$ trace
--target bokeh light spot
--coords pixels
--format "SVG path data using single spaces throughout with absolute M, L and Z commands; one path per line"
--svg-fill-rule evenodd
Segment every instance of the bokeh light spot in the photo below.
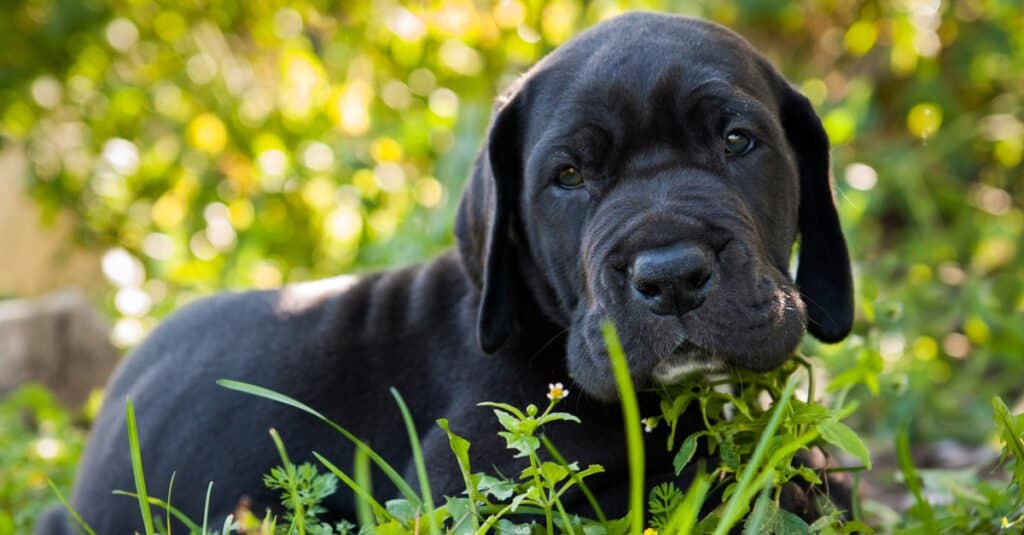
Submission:
M 823 123 L 832 144 L 837 145 L 846 143 L 852 139 L 856 130 L 856 119 L 852 112 L 845 108 L 838 108 L 826 113 Z
M 393 138 L 384 136 L 376 139 L 371 145 L 370 152 L 372 158 L 378 162 L 395 162 L 401 160 L 403 156 L 403 151 L 401 145 Z
M 873 189 L 877 182 L 877 173 L 874 168 L 866 164 L 858 162 L 855 162 L 848 165 L 845 169 L 844 175 L 847 182 L 852 187 L 859 190 L 866 191 Z
M 63 444 L 55 438 L 49 437 L 44 437 L 35 441 L 33 448 L 35 455 L 44 460 L 52 460 L 57 458 L 63 451 Z
M 118 247 L 108 250 L 103 256 L 101 262 L 102 271 L 110 282 L 119 287 L 139 287 L 145 279 L 145 269 L 141 262 L 125 249 Z
M 494 19 L 498 26 L 502 28 L 508 29 L 517 27 L 525 20 L 526 12 L 524 5 L 520 2 L 516 0 L 502 0 L 492 10 Z
M 455 116 L 458 110 L 459 99 L 455 92 L 447 88 L 440 88 L 431 93 L 429 100 L 429 106 L 431 111 L 439 117 L 450 118 Z
M 110 166 L 113 170 L 122 175 L 132 175 L 138 170 L 140 159 L 137 147 L 130 141 L 120 138 L 114 138 L 109 140 L 104 144 L 103 151 L 103 158 Z
M 312 171 L 326 172 L 330 170 L 334 163 L 334 153 L 328 145 L 319 141 L 310 142 L 302 151 L 302 164 Z
M 189 124 L 186 134 L 189 143 L 196 148 L 203 152 L 210 154 L 217 154 L 223 150 L 227 142 L 227 131 L 224 124 L 219 117 L 211 113 L 202 113 L 194 118 Z
M 850 26 L 846 32 L 844 38 L 844 47 L 854 56 L 862 56 L 868 53 L 875 45 L 877 38 L 877 28 L 874 21 L 860 20 Z
M 927 102 L 918 104 L 912 107 L 907 116 L 907 127 L 911 134 L 922 139 L 926 139 L 934 135 L 940 127 L 942 122 L 942 110 L 934 103 Z
M 59 81 L 52 76 L 44 75 L 33 81 L 30 88 L 31 95 L 37 104 L 44 108 L 51 109 L 55 107 L 60 103 L 63 93 L 63 89 Z
M 108 24 L 105 31 L 105 35 L 108 43 L 115 49 L 121 52 L 126 52 L 130 50 L 137 44 L 139 37 L 139 32 L 135 25 L 130 20 L 123 18 L 116 18 Z
M 415 42 L 420 40 L 426 35 L 427 29 L 425 24 L 417 16 L 407 9 L 403 7 L 396 7 L 392 9 L 387 17 L 386 22 L 388 29 L 401 39 L 408 42 Z
M 437 206 L 443 198 L 443 188 L 440 182 L 436 179 L 432 177 L 423 177 L 416 181 L 415 186 L 414 193 L 416 201 L 423 206 L 429 208 Z
M 277 10 L 274 15 L 273 20 L 274 31 L 276 35 L 282 39 L 291 39 L 299 36 L 303 29 L 303 22 L 301 14 L 294 9 L 285 7 Z

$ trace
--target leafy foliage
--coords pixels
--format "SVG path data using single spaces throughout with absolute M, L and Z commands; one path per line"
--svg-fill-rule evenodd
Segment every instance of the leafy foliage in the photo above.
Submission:
M 48 478 L 61 488 L 69 488 L 74 474 L 74 470 L 85 441 L 85 430 L 77 424 L 81 416 L 64 409 L 50 392 L 38 385 L 28 385 L 18 389 L 0 401 L 0 491 L 0 534 L 28 532 L 35 520 L 53 501 L 52 491 L 47 485 Z
M 315 525 L 318 516 L 327 511 L 319 504 L 327 497 L 335 493 L 337 489 L 338 479 L 332 473 L 318 474 L 316 466 L 311 463 L 304 463 L 295 468 L 291 473 L 283 467 L 274 467 L 269 473 L 264 476 L 264 485 L 268 488 L 282 491 L 282 506 L 290 510 L 283 515 L 284 524 L 278 527 L 278 533 L 287 533 L 286 526 L 294 524 L 294 513 L 291 509 L 293 501 L 298 501 L 308 521 Z M 320 524 L 316 529 L 321 531 L 311 529 L 311 533 L 316 532 L 330 533 L 325 524 Z
M 712 534 L 728 533 L 740 523 L 744 533 L 807 534 L 869 533 L 874 531 L 853 512 L 852 519 L 831 504 L 826 494 L 818 497 L 822 516 L 811 524 L 781 507 L 780 497 L 789 483 L 798 478 L 811 485 L 821 485 L 819 474 L 794 462 L 794 453 L 809 447 L 826 447 L 826 443 L 857 455 L 864 446 L 854 431 L 835 426 L 850 413 L 849 404 L 834 410 L 817 403 L 809 386 L 805 402 L 794 399 L 796 372 L 806 361 L 797 358 L 778 370 L 764 375 L 738 370 L 722 381 L 709 381 L 695 374 L 682 379 L 672 395 L 666 391 L 662 417 L 673 426 L 681 413 L 672 408 L 687 405 L 694 392 L 707 428 L 684 439 L 682 449 L 694 437 L 704 437 L 715 461 L 709 474 L 702 465 L 683 492 L 672 482 L 653 487 L 647 505 L 649 532 Z M 281 491 L 282 522 L 268 510 L 261 521 L 242 507 L 239 519 L 228 518 L 221 533 L 314 534 L 356 533 L 356 525 L 346 521 L 330 525 L 319 521 L 322 501 L 336 492 L 339 478 L 351 488 L 360 507 L 374 510 L 374 516 L 361 515 L 358 533 L 408 534 L 426 532 L 460 534 L 513 533 L 534 534 L 573 533 L 619 535 L 635 531 L 635 520 L 645 512 L 635 509 L 621 519 L 606 519 L 583 480 L 604 470 L 598 464 L 581 469 L 578 462 L 567 462 L 542 432 L 551 423 L 579 424 L 580 420 L 570 413 L 552 411 L 565 394 L 561 385 L 550 385 L 548 405 L 542 413 L 533 403 L 522 409 L 503 403 L 487 402 L 480 404 L 492 407 L 511 456 L 527 464 L 516 478 L 469 471 L 469 442 L 451 432 L 445 419 L 437 423 L 447 434 L 466 484 L 465 497 L 446 497 L 444 506 L 423 508 L 432 501 L 424 495 L 388 500 L 383 507 L 357 483 L 320 455 L 313 454 L 331 473 L 319 474 L 315 464 L 292 465 L 277 432 L 270 430 L 283 462 L 263 477 L 266 487 Z M 1013 527 L 1024 522 L 1024 497 L 1020 492 L 1020 473 L 1015 470 L 1006 489 L 999 493 L 992 484 L 974 482 L 975 492 L 940 474 L 919 475 L 908 454 L 906 434 L 900 434 L 898 451 L 906 482 L 918 502 L 897 525 L 886 526 L 901 530 L 952 528 L 957 532 L 978 533 Z M 1024 455 L 1024 415 L 1013 416 L 999 397 L 993 399 L 994 416 L 1004 441 L 1004 460 L 1019 468 Z M 129 440 L 140 505 L 154 505 L 182 520 L 193 533 L 215 533 L 182 516 L 170 503 L 146 496 L 132 407 L 128 400 Z M 255 386 L 221 380 L 223 386 L 283 403 L 312 414 L 320 414 L 293 398 Z M 598 519 L 587 519 L 565 509 L 560 497 L 576 486 L 588 497 Z M 923 489 L 937 485 L 958 491 L 947 505 L 937 507 L 925 500 Z M 154 525 L 152 509 L 140 507 L 148 529 Z M 385 473 L 394 472 L 383 459 L 373 457 Z M 366 447 L 348 432 L 340 433 L 361 448 Z M 760 403 L 763 394 L 774 400 L 769 404 Z M 344 431 L 334 423 L 321 417 L 328 425 Z M 405 424 L 410 431 L 415 429 L 410 419 Z M 611 359 L 624 359 L 611 350 Z

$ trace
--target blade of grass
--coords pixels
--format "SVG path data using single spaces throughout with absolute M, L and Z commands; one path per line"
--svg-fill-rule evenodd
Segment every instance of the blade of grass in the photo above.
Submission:
M 353 463 L 354 479 L 355 483 L 368 495 L 372 497 L 373 491 L 369 460 L 364 450 L 356 449 L 354 453 Z M 357 520 L 361 528 L 367 528 L 372 532 L 376 525 L 368 503 L 357 495 L 356 498 L 356 506 Z M 378 517 L 377 523 L 383 522 L 385 517 Z M 390 512 L 387 517 L 391 517 Z
M 413 456 L 413 460 L 420 486 L 426 513 L 428 532 L 433 535 L 438 533 L 434 515 L 434 504 L 418 434 L 410 412 L 400 393 L 392 386 L 389 390 L 395 399 L 401 412 L 408 435 Z
M 743 471 L 735 489 L 723 512 L 722 518 L 714 531 L 714 535 L 725 535 L 737 523 L 745 508 L 749 506 L 749 497 L 745 502 L 743 498 L 754 479 L 755 474 L 761 466 L 762 459 L 766 453 L 767 447 L 779 424 L 797 384 L 797 380 L 794 376 L 788 382 L 780 398 L 777 402 L 768 424 L 762 433 L 754 452 Z
M 190 533 L 200 533 L 200 527 L 196 524 L 184 513 L 167 502 L 155 497 L 148 497 L 147 501 L 152 505 L 156 505 L 169 513 L 168 518 L 173 517 L 177 519 L 186 526 Z M 131 492 L 120 490 L 114 490 L 112 494 L 131 497 L 138 499 L 138 495 Z
M 212 489 L 214 482 L 210 481 L 206 492 L 204 504 L 203 520 L 202 527 L 201 535 L 207 535 L 208 523 L 208 519 L 210 498 L 212 493 Z
M 627 453 L 629 464 L 630 495 L 629 504 L 632 533 L 642 533 L 644 524 L 644 456 L 642 432 L 636 395 L 623 350 L 612 322 L 605 320 L 602 325 L 602 331 L 617 385 L 622 407 L 627 444 Z
M 395 469 L 361 440 L 344 428 L 309 406 L 290 397 L 260 386 L 227 379 L 220 379 L 216 383 L 225 388 L 252 395 L 294 407 L 315 417 L 328 425 L 341 434 L 358 448 L 364 451 L 367 455 L 399 490 L 406 499 L 417 506 L 422 504 L 420 498 L 413 489 Z
M 47 478 L 47 482 L 52 490 L 56 495 L 58 499 L 82 530 L 83 530 L 89 535 L 96 535 L 95 531 L 84 521 L 77 511 L 73 508 L 50 478 Z
M 155 531 L 145 483 L 137 427 L 134 410 L 130 398 L 126 398 L 126 417 L 133 477 L 135 484 L 137 497 L 144 525 L 146 535 L 153 535 Z
M 862 506 L 859 492 L 851 492 L 851 511 L 852 519 L 856 521 L 864 521 Z M 856 471 L 853 476 L 853 482 L 852 489 L 861 489 L 861 471 Z
M 305 511 L 299 493 L 296 482 L 297 478 L 296 468 L 289 458 L 286 451 L 283 443 L 276 429 L 270 428 L 269 433 L 278 451 L 288 477 L 288 492 L 291 499 L 293 514 L 293 524 L 298 531 L 299 535 L 305 535 Z
M 169 504 L 171 503 L 171 498 L 174 480 L 177 472 L 172 472 L 168 486 L 167 496 L 166 503 Z M 171 535 L 171 520 L 170 515 L 167 515 L 166 520 L 166 534 Z
M 331 472 L 350 488 L 357 498 L 357 518 L 361 526 L 373 526 L 372 518 L 374 514 L 384 522 L 395 520 L 380 503 L 375 500 L 365 487 L 349 476 L 321 455 L 314 451 L 313 456 Z M 362 455 L 362 464 L 368 468 L 368 459 L 357 449 L 356 456 Z M 354 464 L 358 466 L 361 461 L 357 459 Z M 355 470 L 359 472 L 366 470 Z

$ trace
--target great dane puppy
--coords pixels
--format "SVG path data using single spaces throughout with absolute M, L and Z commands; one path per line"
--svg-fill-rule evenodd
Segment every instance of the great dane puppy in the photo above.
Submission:
M 436 418 L 449 418 L 454 431 L 470 439 L 473 467 L 515 475 L 522 466 L 508 455 L 490 410 L 476 405 L 485 399 L 520 405 L 543 401 L 547 383 L 565 381 L 572 394 L 562 405 L 582 418 L 582 424 L 554 425 L 552 437 L 568 458 L 604 465 L 608 472 L 589 481 L 602 502 L 614 513 L 625 508 L 626 454 L 616 390 L 598 325 L 607 317 L 618 327 L 634 380 L 641 389 L 671 378 L 680 368 L 733 366 L 766 371 L 785 362 L 806 331 L 827 343 L 842 339 L 852 326 L 852 293 L 848 254 L 831 194 L 828 139 L 810 103 L 740 36 L 720 26 L 693 18 L 633 12 L 592 27 L 544 58 L 509 89 L 496 106 L 490 130 L 462 198 L 455 227 L 458 248 L 424 264 L 395 271 L 289 286 L 280 290 L 222 294 L 195 303 L 171 317 L 116 371 L 81 463 L 71 503 L 100 534 L 142 530 L 136 502 L 110 491 L 134 489 L 123 408 L 127 397 L 136 406 L 147 487 L 159 496 L 175 473 L 172 503 L 193 518 L 201 518 L 207 482 L 214 481 L 210 512 L 222 519 L 245 497 L 257 514 L 278 504 L 278 496 L 263 487 L 260 476 L 280 461 L 266 430 L 277 428 L 294 460 L 305 460 L 314 449 L 346 468 L 354 448 L 325 425 L 292 408 L 218 387 L 216 379 L 229 378 L 262 385 L 303 401 L 358 435 L 413 480 L 410 447 L 388 387 L 394 386 L 407 398 L 422 440 L 435 494 L 459 494 L 464 485 Z M 653 437 L 647 448 L 650 483 L 672 470 L 663 437 Z M 55 510 L 41 522 L 40 533 L 68 533 L 68 515 Z M 353 499 L 341 491 L 327 503 L 333 517 L 353 515 Z M 800 245 L 796 282 L 789 275 L 791 250 L 799 235 Z M 646 414 L 656 414 L 654 394 L 641 395 Z M 383 496 L 394 491 L 378 474 L 373 487 Z

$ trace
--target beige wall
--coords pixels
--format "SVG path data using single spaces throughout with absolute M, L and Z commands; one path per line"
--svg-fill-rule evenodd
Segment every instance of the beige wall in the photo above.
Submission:
M 67 213 L 49 225 L 42 222 L 34 202 L 24 194 L 23 179 L 27 163 L 20 148 L 12 143 L 0 151 L 0 296 L 23 296 L 38 295 L 57 288 L 75 286 L 93 295 L 102 288 L 103 282 L 98 252 L 85 250 L 71 244 L 72 215 Z

